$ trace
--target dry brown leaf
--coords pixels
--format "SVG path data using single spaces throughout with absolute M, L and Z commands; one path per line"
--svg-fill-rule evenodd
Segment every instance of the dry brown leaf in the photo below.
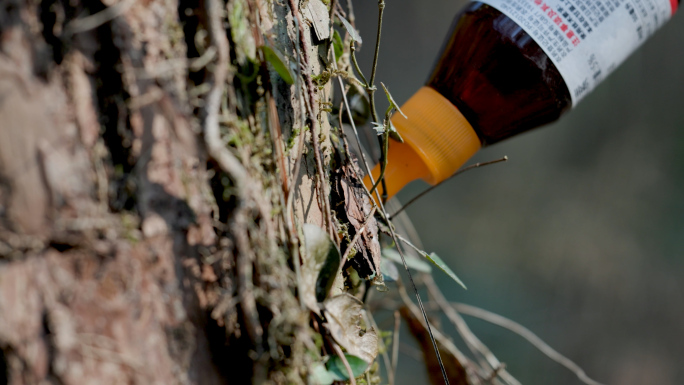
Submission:
M 372 207 L 370 201 L 358 180 L 354 179 L 350 166 L 343 166 L 333 192 L 344 206 L 338 205 L 336 209 L 338 217 L 346 218 L 351 225 L 348 230 L 350 240 L 363 228 L 363 233 L 355 245 L 349 245 L 345 247 L 355 247 L 357 253 L 350 261 L 361 277 L 380 276 L 381 250 L 378 238 L 378 225 L 374 217 L 367 219 Z
M 361 326 L 362 318 L 362 307 L 363 303 L 355 297 L 348 294 L 342 294 L 337 296 L 330 298 L 324 302 L 324 314 L 326 318 L 328 328 L 335 341 L 346 350 L 346 352 L 362 359 L 370 364 L 374 361 L 378 353 L 378 337 L 375 330 L 371 328 L 364 331 Z

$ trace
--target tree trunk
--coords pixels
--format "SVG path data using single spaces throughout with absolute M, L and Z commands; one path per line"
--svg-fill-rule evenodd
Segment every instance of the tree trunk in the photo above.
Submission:
M 309 24 L 290 3 L 261 0 L 106 0 L 89 2 L 58 0 L 1 0 L 0 15 L 0 383 L 19 384 L 218 383 L 305 383 L 316 347 L 311 312 L 300 303 L 296 271 L 303 255 L 300 225 L 311 222 L 325 229 L 344 252 L 370 207 L 366 201 L 356 207 L 357 219 L 336 207 L 331 191 L 358 191 L 358 179 L 348 170 L 349 159 L 336 153 L 327 114 L 318 112 L 330 98 L 330 90 L 313 76 L 324 71 L 327 43 L 320 45 Z M 366 259 L 377 252 L 377 228 L 353 245 Z M 293 85 L 282 79 L 294 74 Z

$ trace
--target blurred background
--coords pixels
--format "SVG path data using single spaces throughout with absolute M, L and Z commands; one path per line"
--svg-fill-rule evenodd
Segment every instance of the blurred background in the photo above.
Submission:
M 679 13 L 570 113 L 556 123 L 480 151 L 472 162 L 492 160 L 507 155 L 509 162 L 475 170 L 455 178 L 407 209 L 427 251 L 434 251 L 450 265 L 470 289 L 466 292 L 441 273 L 434 274 L 448 299 L 478 306 L 520 322 L 585 369 L 590 377 L 607 384 L 684 384 L 684 16 Z M 466 2 L 450 0 L 386 0 L 383 35 L 376 83 L 384 82 L 398 102 L 403 103 L 425 82 L 453 18 Z M 524 340 L 508 331 L 465 316 L 473 330 L 523 384 L 580 384 L 579 380 L 566 369 L 549 360 Z M 370 72 L 377 20 L 377 2 L 369 0 L 355 1 L 356 25 L 365 41 L 359 55 L 363 71 Z M 400 384 L 426 383 L 423 366 L 407 354 L 400 356 Z M 397 196 L 405 202 L 428 186 L 416 181 Z M 383 96 L 379 94 L 379 110 L 384 112 Z

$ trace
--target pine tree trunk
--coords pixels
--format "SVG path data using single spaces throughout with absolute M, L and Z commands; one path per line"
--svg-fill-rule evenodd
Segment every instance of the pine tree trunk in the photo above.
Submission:
M 221 383 L 305 383 L 311 359 L 306 351 L 315 349 L 310 313 L 297 298 L 296 266 L 301 251 L 300 224 L 312 222 L 327 230 L 339 244 L 336 227 L 350 222 L 331 208 L 330 174 L 357 184 L 358 180 L 334 169 L 327 114 L 318 114 L 321 103 L 330 99 L 329 88 L 312 84 L 312 77 L 325 69 L 315 35 L 288 3 L 263 0 L 112 0 L 92 1 L 40 0 L 1 0 L 0 15 L 0 383 L 18 384 Z M 296 75 L 292 86 L 285 81 L 277 60 L 267 58 L 271 51 L 285 59 L 286 72 Z M 302 66 L 288 64 L 299 58 Z

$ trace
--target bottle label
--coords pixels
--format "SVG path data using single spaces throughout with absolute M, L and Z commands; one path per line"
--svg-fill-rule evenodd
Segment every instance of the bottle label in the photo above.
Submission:
M 514 21 L 533 38 L 555 64 L 566 83 L 570 92 L 574 106 L 595 87 L 674 14 L 678 4 L 677 0 L 478 0 L 495 8 Z

